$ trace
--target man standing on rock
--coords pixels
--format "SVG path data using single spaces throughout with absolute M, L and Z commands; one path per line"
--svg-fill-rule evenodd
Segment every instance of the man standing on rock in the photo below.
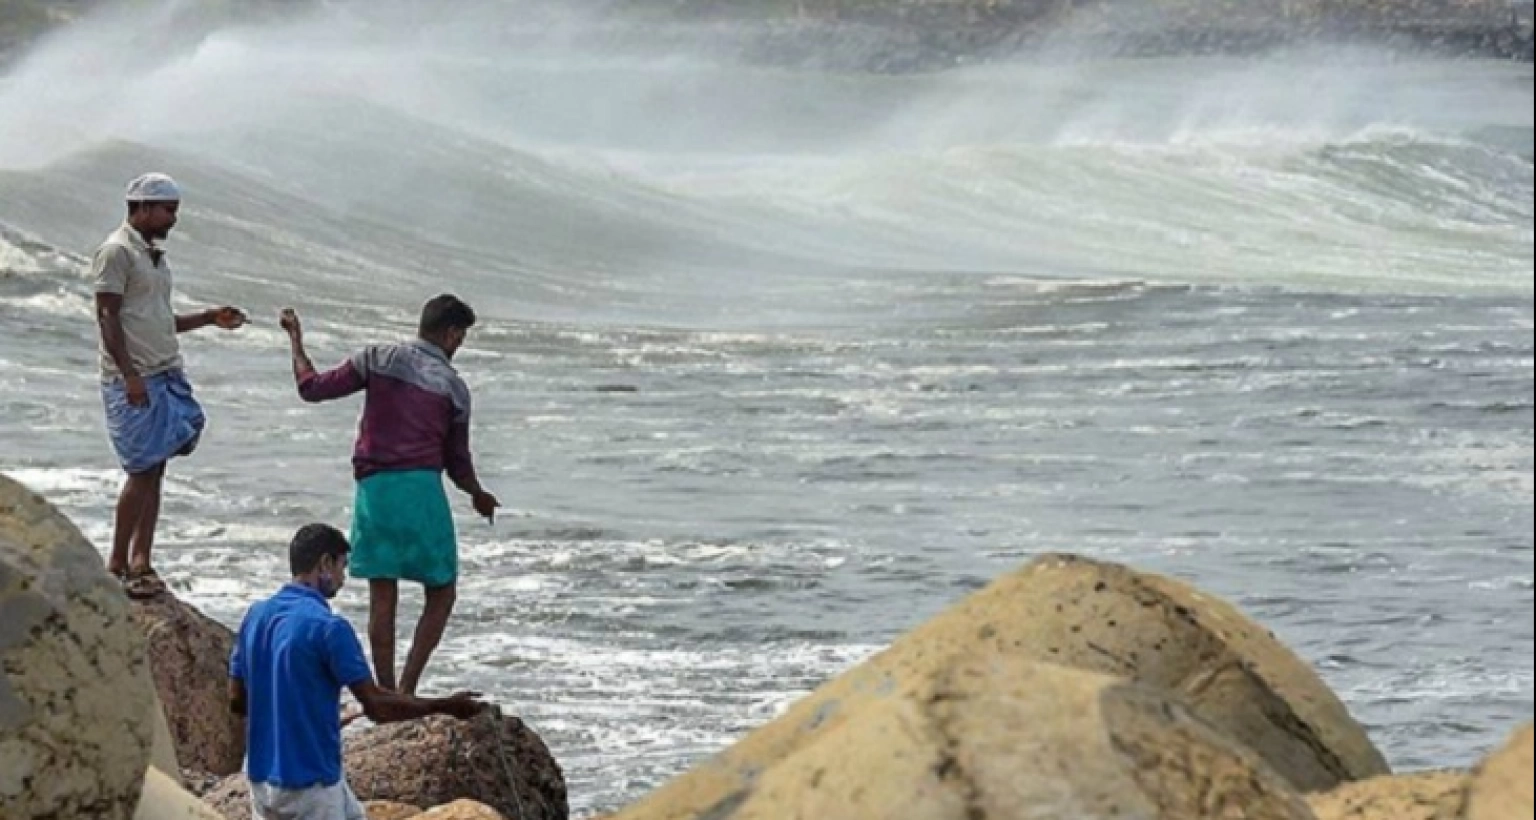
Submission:
M 340 705 L 341 689 L 349 689 L 372 721 L 382 724 L 441 714 L 467 721 L 487 708 L 475 692 L 462 692 L 443 699 L 424 699 L 387 690 L 374 683 L 358 637 L 346 619 L 331 610 L 329 603 L 346 581 L 351 546 L 339 530 L 321 523 L 301 527 L 290 543 L 289 558 L 292 580 L 273 596 L 252 606 L 243 619 L 229 662 L 231 711 L 246 716 L 247 768 L 254 820 L 366 820 L 365 811 L 347 784 L 343 769 Z
M 194 451 L 206 420 L 184 372 L 177 335 L 211 325 L 231 331 L 244 325 L 247 317 L 235 307 L 222 307 L 178 316 L 172 309 L 172 273 L 157 242 L 166 238 L 176 224 L 181 196 L 178 185 L 165 174 L 151 173 L 135 178 L 127 188 L 127 219 L 96 251 L 91 267 L 100 340 L 99 366 L 108 433 L 126 478 L 117 504 L 109 571 L 124 582 L 125 591 L 132 597 L 150 597 L 165 590 L 150 561 L 159 512 L 165 466 L 171 458 Z
M 443 486 L 442 473 L 471 498 L 475 511 L 492 521 L 500 502 L 479 484 L 469 446 L 470 393 L 451 362 L 477 318 L 469 306 L 450 294 L 428 300 L 421 313 L 417 339 L 401 344 L 369 346 L 329 371 L 317 373 L 305 350 L 299 317 L 291 308 L 282 312 L 281 323 L 290 337 L 293 371 L 301 399 L 317 403 L 367 391 L 353 457 L 356 486 L 352 530 L 354 575 L 370 580 L 370 600 L 368 634 L 379 686 L 395 689 L 395 629 L 399 579 L 423 584 L 425 602 L 399 682 L 399 691 L 414 695 L 429 658 L 441 640 L 456 600 L 458 557 L 454 522 Z

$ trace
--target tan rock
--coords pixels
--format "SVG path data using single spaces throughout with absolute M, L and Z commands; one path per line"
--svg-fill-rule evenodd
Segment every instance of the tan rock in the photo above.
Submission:
M 736 787 L 710 803 L 650 799 L 617 815 L 615 820 L 661 820 L 665 818 L 729 818 L 733 820 L 972 820 L 1080 820 L 1117 817 L 1144 820 L 1313 820 L 1304 802 L 1283 779 L 1253 753 L 1215 731 L 1166 694 L 1113 677 L 1016 658 L 970 656 L 934 666 L 929 676 L 892 679 L 892 688 L 843 713 L 835 724 L 750 776 L 736 776 Z M 659 796 L 696 797 L 676 788 Z
M 486 805 L 469 800 L 459 800 L 431 809 L 419 816 L 424 820 L 506 820 L 502 814 Z
M 151 767 L 157 769 L 164 775 L 170 778 L 179 786 L 185 786 L 181 770 L 163 706 L 156 695 L 151 712 L 153 731 L 150 758 Z
M 517 820 L 566 820 L 569 814 L 563 773 L 541 739 L 519 719 L 490 712 L 469 722 L 437 717 L 370 728 L 347 738 L 344 754 L 347 777 L 354 791 L 362 800 L 391 800 L 422 806 L 439 806 L 461 798 L 477 801 Z
M 250 793 L 248 781 L 243 773 L 237 773 L 224 778 L 202 795 L 201 799 L 219 815 L 227 820 L 250 820 L 251 812 Z
M 923 644 L 974 644 L 975 651 L 1021 654 L 1040 660 L 1124 677 L 1183 695 L 1199 715 L 1254 750 L 1302 792 L 1323 791 L 1344 782 L 1390 774 L 1388 764 L 1338 698 L 1306 664 L 1267 631 L 1226 602 L 1171 579 L 1118 565 L 1069 556 L 1047 555 L 945 611 L 913 633 L 907 651 L 924 652 Z
M 155 767 L 151 767 L 146 771 L 143 792 L 137 809 L 132 820 L 221 820 L 221 816 L 196 797 L 179 786 L 169 774 Z M 249 809 L 242 820 L 249 820 Z
M 1127 678 L 1177 695 L 1208 723 L 1256 753 L 1300 791 L 1319 791 L 1345 781 L 1388 773 L 1386 763 L 1336 697 L 1306 665 L 1269 634 L 1227 604 L 1177 582 L 1111 564 L 1055 555 L 1043 557 L 986 587 L 898 639 L 892 646 L 795 703 L 784 716 L 754 731 L 716 757 L 662 787 L 637 805 L 651 807 L 627 817 L 695 819 L 745 792 L 756 777 L 908 681 L 929 679 L 954 663 L 983 658 L 1041 661 Z
M 1381 777 L 1343 785 L 1329 792 L 1309 796 L 1308 801 L 1319 820 L 1448 820 L 1458 810 L 1468 778 L 1466 772 L 1436 771 Z
M 89 818 L 96 820 L 129 820 L 137 806 L 152 741 L 153 694 L 142 641 L 129 622 L 127 603 L 119 585 L 107 574 L 99 553 L 61 513 L 15 481 L 0 475 L 0 819 Z
M 223 776 L 239 771 L 244 763 L 244 721 L 228 710 L 227 665 L 234 640 L 232 631 L 167 592 L 154 598 L 132 601 L 133 620 L 146 638 L 155 685 L 165 709 L 180 764 L 185 768 Z
M 1533 726 L 1528 724 L 1512 737 L 1506 744 L 1483 761 L 1473 773 L 1468 789 L 1462 817 L 1466 820 L 1529 820 L 1536 815 L 1536 801 L 1533 797 Z
M 204 797 L 213 791 L 224 782 L 227 778 L 192 769 L 183 768 L 180 773 L 183 788 L 197 796 Z
M 405 820 L 416 817 L 421 814 L 423 810 L 417 806 L 391 801 L 367 801 L 363 804 L 369 820 Z

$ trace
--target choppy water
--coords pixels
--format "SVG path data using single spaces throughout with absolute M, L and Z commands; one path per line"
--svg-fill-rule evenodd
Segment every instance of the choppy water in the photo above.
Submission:
M 262 318 L 291 303 L 305 309 L 316 359 L 333 362 L 360 344 L 407 335 L 421 300 L 447 288 L 474 302 L 484 319 L 460 365 L 475 394 L 482 474 L 514 511 L 490 528 L 460 504 L 465 576 L 459 613 L 428 686 L 481 688 L 531 720 L 564 764 L 578 813 L 614 808 L 705 756 L 976 586 L 1046 550 L 1079 551 L 1177 575 L 1237 601 L 1322 670 L 1399 768 L 1467 764 L 1533 711 L 1533 187 L 1531 67 L 1324 50 L 1260 59 L 1125 61 L 1050 58 L 911 78 L 816 74 L 640 48 L 583 53 L 553 23 L 537 47 L 508 51 L 479 14 L 405 26 L 333 14 L 173 39 L 154 16 L 90 23 L 43 47 L 0 85 L 0 468 L 48 495 L 104 546 L 118 480 L 102 431 L 84 257 L 116 222 L 122 182 L 152 166 L 176 174 L 190 194 L 170 247 L 187 305 L 234 300 Z M 198 455 L 174 465 L 157 552 L 162 570 L 226 623 L 283 579 L 285 537 L 309 519 L 347 522 L 355 403 L 311 408 L 293 397 L 282 338 L 270 321 L 237 334 L 187 337 L 185 350 L 213 425 Z M 340 605 L 361 624 L 365 600 L 352 590 Z

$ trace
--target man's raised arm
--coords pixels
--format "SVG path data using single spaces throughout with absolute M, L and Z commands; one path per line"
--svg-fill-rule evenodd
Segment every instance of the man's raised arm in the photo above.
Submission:
M 289 336 L 293 371 L 296 385 L 300 396 L 304 401 L 314 403 L 341 398 L 363 389 L 366 385 L 366 376 L 349 360 L 328 371 L 320 372 L 316 370 L 304 347 L 302 329 L 299 318 L 293 309 L 284 309 L 281 315 L 280 324 Z

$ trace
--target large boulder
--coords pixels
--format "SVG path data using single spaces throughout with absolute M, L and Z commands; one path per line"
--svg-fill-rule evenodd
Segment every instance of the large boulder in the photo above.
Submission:
M 1172 694 L 1217 730 L 1249 748 L 1300 791 L 1321 791 L 1345 781 L 1388 773 L 1387 764 L 1346 710 L 1310 668 L 1269 634 L 1227 604 L 1171 580 L 1116 565 L 1050 554 L 995 582 L 896 640 L 890 647 L 795 703 L 783 717 L 757 729 L 710 761 L 666 784 L 640 805 L 665 805 L 666 812 L 633 817 L 698 818 L 749 786 L 757 774 L 812 743 L 867 704 L 913 680 L 931 677 L 952 663 L 981 658 L 1044 662 L 1125 678 Z
M 494 709 L 468 722 L 436 717 L 369 728 L 348 738 L 344 755 L 348 780 L 360 799 L 396 801 L 431 808 L 462 798 L 482 802 L 509 817 L 525 820 L 567 820 L 569 813 L 563 772 L 542 740 L 518 718 L 504 716 Z
M 170 774 L 152 766 L 145 773 L 142 795 L 133 820 L 221 820 L 221 816 L 195 796 L 183 789 Z M 250 820 L 248 810 L 242 820 Z
M 1319 820 L 1449 820 L 1459 808 L 1468 777 L 1465 772 L 1435 771 L 1375 778 L 1343 785 L 1329 792 L 1309 796 L 1310 805 Z
M 132 601 L 132 619 L 146 639 L 154 682 L 166 713 L 181 768 L 222 776 L 241 770 L 245 748 L 244 720 L 229 711 L 227 665 L 235 638 L 231 630 L 167 592 L 152 598 Z
M 1536 813 L 1536 801 L 1533 797 L 1533 727 L 1529 723 L 1501 747 L 1478 765 L 1469 782 L 1461 815 L 1455 820 L 1530 820 Z
M 1251 748 L 1303 792 L 1325 791 L 1345 782 L 1389 774 L 1388 764 L 1361 727 L 1313 669 L 1267 631 L 1226 602 L 1172 579 L 1114 564 L 1061 555 L 1046 555 L 955 605 L 898 642 L 892 652 L 927 652 L 931 646 L 968 645 L 972 651 L 1008 654 L 1120 676 L 1179 694 L 1200 716 Z
M 8 820 L 71 818 L 130 820 L 138 803 L 152 742 L 153 691 L 141 638 L 129 622 L 128 605 L 120 587 L 106 571 L 99 553 L 60 512 L 16 482 L 0 475 L 0 816 Z
M 737 757 L 714 777 L 731 780 L 731 788 L 690 789 L 689 778 L 616 815 L 614 820 L 783 820 L 787 818 L 838 818 L 842 820 L 1087 820 L 1091 818 L 1313 820 L 1304 802 L 1288 783 L 1253 753 L 1218 732 L 1164 692 L 1104 675 L 1014 657 L 954 654 L 918 673 L 892 677 L 889 690 L 856 697 L 826 717 L 828 725 L 783 755 L 757 760 Z
M 431 808 L 464 799 L 482 803 L 516 820 L 567 820 L 569 814 L 563 774 L 541 739 L 520 720 L 492 710 L 470 722 L 438 717 L 373 727 L 345 738 L 344 762 L 348 781 L 358 798 L 366 803 L 389 802 Z M 243 774 L 229 776 L 202 798 L 229 820 L 249 820 L 248 785 Z

